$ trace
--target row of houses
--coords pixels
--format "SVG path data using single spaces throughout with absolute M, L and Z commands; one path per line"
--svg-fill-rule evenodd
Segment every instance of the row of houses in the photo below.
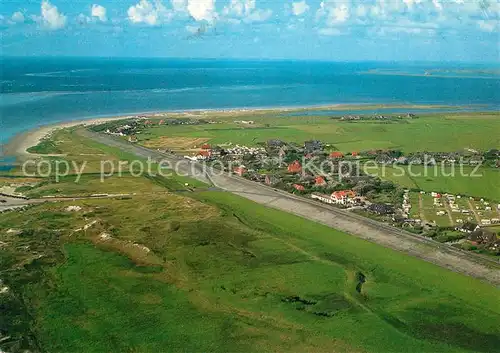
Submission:
M 405 189 L 403 195 L 402 212 L 402 216 L 408 219 L 412 206 L 410 201 L 409 190 Z
M 322 194 L 318 193 L 312 193 L 311 198 L 318 200 L 325 203 L 332 204 L 337 204 L 346 206 L 349 205 L 355 205 L 360 203 L 361 199 L 356 197 L 356 193 L 352 190 L 343 190 L 341 191 L 336 191 L 329 195 Z
M 267 155 L 265 149 L 260 147 L 250 147 L 237 145 L 231 148 L 223 149 L 218 146 L 213 147 L 208 144 L 202 144 L 200 151 L 196 155 L 192 156 L 183 156 L 186 158 L 192 160 L 202 161 L 209 160 L 216 158 L 223 155 L 228 156 L 233 159 L 241 159 L 241 157 L 250 155 L 256 157 L 263 156 Z
M 359 115 L 346 115 L 341 117 L 340 120 L 343 121 L 348 121 L 369 120 L 394 120 L 406 118 L 411 119 L 416 118 L 415 114 L 409 113 L 408 113 L 405 115 L 390 116 L 378 115 L 365 116 Z
M 265 149 L 261 147 L 250 147 L 244 146 L 236 145 L 233 147 L 225 149 L 225 152 L 230 155 L 237 156 L 251 155 L 254 156 L 263 155 L 261 156 L 267 155 L 267 153 Z
M 467 234 L 466 239 L 469 240 L 472 245 L 486 245 L 487 248 L 492 251 L 499 251 L 500 247 L 500 240 L 494 232 L 484 228 L 481 228 L 478 224 L 470 222 L 466 222 L 461 225 L 456 227 L 455 229 L 463 233 Z

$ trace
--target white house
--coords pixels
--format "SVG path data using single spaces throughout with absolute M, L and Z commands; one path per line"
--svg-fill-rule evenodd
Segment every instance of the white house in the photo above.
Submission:
M 316 193 L 312 193 L 311 196 L 311 198 L 316 199 L 322 202 L 330 204 L 333 204 L 334 202 L 330 196 L 322 194 Z

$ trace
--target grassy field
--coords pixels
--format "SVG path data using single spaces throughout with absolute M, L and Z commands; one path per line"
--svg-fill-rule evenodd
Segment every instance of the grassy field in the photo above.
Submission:
M 441 205 L 434 205 L 433 198 L 428 194 L 424 194 L 426 195 L 422 195 L 423 205 L 423 210 L 422 210 L 426 220 L 435 222 L 439 226 L 447 227 L 455 225 L 450 220 L 445 205 L 445 201 L 441 200 Z M 444 212 L 444 215 L 437 215 L 436 212 Z
M 283 212 L 269 209 L 227 193 L 209 191 L 193 194 L 193 198 L 173 194 L 127 200 L 92 200 L 37 206 L 24 212 L 0 215 L 2 240 L 17 245 L 1 255 L 3 267 L 13 257 L 25 263 L 24 269 L 7 273 L 5 280 L 21 293 L 34 316 L 29 326 L 43 350 L 53 352 L 99 352 L 113 350 L 151 352 L 161 351 L 264 352 L 278 351 L 351 352 L 441 352 L 494 351 L 500 339 L 500 307 L 497 302 L 498 290 L 491 286 Z M 82 206 L 80 213 L 63 211 L 69 204 Z M 24 232 L 19 235 L 7 234 L 6 229 L 21 227 Z M 73 231 L 97 219 L 97 224 L 82 232 Z M 360 275 L 366 280 L 359 291 Z M 29 245 L 31 255 L 20 249 Z M 38 254 L 46 255 L 38 261 Z
M 453 213 L 453 210 L 446 198 L 441 198 L 441 205 L 434 205 L 433 198 L 429 193 L 425 194 L 421 194 L 416 192 L 410 192 L 410 202 L 412 206 L 410 213 L 410 218 L 415 218 L 420 219 L 424 218 L 426 222 L 434 223 L 439 226 L 446 227 L 455 226 L 458 224 L 462 224 L 468 221 L 476 223 L 474 215 L 470 207 L 468 198 L 455 199 L 455 202 L 458 207 L 457 211 Z M 445 212 L 445 215 L 436 215 L 440 211 Z M 466 210 L 470 212 L 466 214 L 461 211 Z M 420 198 L 422 201 L 422 209 L 420 206 Z M 492 214 L 497 211 L 493 211 Z
M 123 193 L 153 193 L 161 191 L 166 187 L 172 190 L 185 190 L 188 182 L 188 188 L 207 187 L 204 183 L 173 174 L 171 178 L 152 177 L 148 178 L 133 176 L 139 175 L 137 167 L 132 166 L 131 161 L 140 161 L 147 167 L 146 161 L 113 147 L 106 146 L 84 138 L 71 129 L 59 130 L 51 136 L 50 145 L 56 146 L 61 155 L 56 157 L 51 156 L 47 157 L 39 156 L 38 159 L 44 159 L 51 162 L 52 174 L 45 178 L 29 178 L 19 177 L 23 174 L 21 168 L 15 169 L 4 176 L 0 176 L 0 186 L 24 182 L 39 183 L 34 188 L 25 187 L 23 191 L 26 195 L 33 198 L 47 196 L 85 196 L 104 193 L 112 194 Z M 62 163 L 59 170 L 63 175 L 67 171 L 68 175 L 59 177 L 57 181 L 54 173 L 56 163 L 64 161 L 69 162 L 69 170 Z M 30 163 L 27 169 L 28 173 L 40 174 Z M 157 164 L 152 163 L 151 168 L 152 174 L 158 174 Z M 53 150 L 46 150 L 47 154 L 53 154 Z M 45 174 L 47 167 L 40 170 Z M 47 141 L 41 143 L 46 146 Z M 101 171 L 104 171 L 101 179 Z
M 443 170 L 439 167 L 435 171 L 434 167 L 414 166 L 410 166 L 411 170 L 407 167 L 402 166 L 403 172 L 390 167 L 386 167 L 378 171 L 372 170 L 370 172 L 378 175 L 382 178 L 393 182 L 407 188 L 413 188 L 429 192 L 446 192 L 455 194 L 486 198 L 490 200 L 500 201 L 500 170 L 491 168 L 480 168 L 477 172 L 473 173 L 473 168 L 467 167 L 463 167 L 463 173 L 461 173 L 457 167 L 456 172 L 452 176 L 450 167 Z
M 341 151 L 346 152 L 376 149 L 400 149 L 405 152 L 430 151 L 454 151 L 470 148 L 482 150 L 499 147 L 500 139 L 495 131 L 500 130 L 500 115 L 496 113 L 465 113 L 449 114 L 443 113 L 424 116 L 417 119 L 388 123 L 383 123 L 374 121 L 354 122 L 340 121 L 323 116 L 285 116 L 280 113 L 264 113 L 239 117 L 238 120 L 250 119 L 255 121 L 255 125 L 242 125 L 235 122 L 234 116 L 227 117 L 221 113 L 217 118 L 220 123 L 207 125 L 155 126 L 139 136 L 141 143 L 155 144 L 155 140 L 165 136 L 198 139 L 206 139 L 209 143 L 220 144 L 228 143 L 250 145 L 276 138 L 291 142 L 302 143 L 307 140 L 318 139 L 331 144 Z
M 166 191 L 164 187 L 156 183 L 154 179 L 148 179 L 141 177 L 135 177 L 128 174 L 125 174 L 120 177 L 118 175 L 100 180 L 100 174 L 83 174 L 76 183 L 77 175 L 71 175 L 60 178 L 59 183 L 53 179 L 49 179 L 42 183 L 31 188 L 27 188 L 24 194 L 29 197 L 36 198 L 47 196 L 88 196 L 96 194 L 132 194 L 136 193 L 143 194 L 153 194 Z

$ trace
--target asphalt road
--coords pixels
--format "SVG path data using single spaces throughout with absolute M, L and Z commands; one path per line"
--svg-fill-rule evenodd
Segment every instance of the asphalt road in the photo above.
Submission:
M 262 184 L 250 181 L 233 175 L 207 170 L 203 171 L 200 164 L 145 148 L 110 136 L 95 133 L 85 130 L 79 130 L 80 134 L 86 137 L 133 154 L 141 158 L 150 158 L 156 160 L 167 160 L 172 163 L 176 163 L 176 170 L 225 191 L 236 194 L 266 206 L 292 213 L 342 231 L 358 237 L 427 261 L 454 271 L 478 278 L 498 286 L 500 285 L 500 265 L 497 260 L 484 256 L 466 252 L 415 234 L 357 215 L 345 210 L 340 209 L 305 198 L 274 189 Z

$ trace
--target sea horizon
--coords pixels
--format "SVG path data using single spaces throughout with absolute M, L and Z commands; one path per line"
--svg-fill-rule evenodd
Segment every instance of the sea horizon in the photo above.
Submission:
M 277 61 L 288 62 L 311 62 L 349 64 L 357 64 L 384 63 L 393 65 L 404 64 L 421 64 L 440 65 L 444 66 L 452 64 L 463 65 L 475 65 L 493 67 L 500 67 L 500 63 L 495 61 L 449 60 L 450 61 L 436 60 L 379 60 L 375 59 L 355 60 L 342 60 L 323 58 L 292 58 L 256 57 L 229 57 L 189 56 L 138 56 L 116 55 L 112 56 L 106 55 L 65 55 L 61 54 L 53 55 L 45 55 L 41 54 L 33 55 L 22 55 L 24 56 L 4 54 L 1 58 L 6 59 L 94 59 L 117 60 L 123 59 L 128 60 L 188 60 L 201 61 L 206 60 L 229 61 L 252 61 L 273 62 Z
M 104 117 L 179 111 L 220 110 L 305 108 L 328 105 L 363 105 L 368 104 L 397 105 L 446 105 L 478 111 L 498 111 L 500 106 L 500 78 L 497 65 L 490 66 L 484 63 L 442 63 L 422 62 L 404 63 L 365 61 L 361 62 L 338 62 L 317 60 L 168 58 L 154 57 L 143 58 L 65 57 L 7 57 L 2 60 L 3 72 L 0 95 L 0 110 L 2 118 L 1 145 L 5 144 L 18 134 L 51 124 Z M 347 115 L 355 111 L 342 111 Z

